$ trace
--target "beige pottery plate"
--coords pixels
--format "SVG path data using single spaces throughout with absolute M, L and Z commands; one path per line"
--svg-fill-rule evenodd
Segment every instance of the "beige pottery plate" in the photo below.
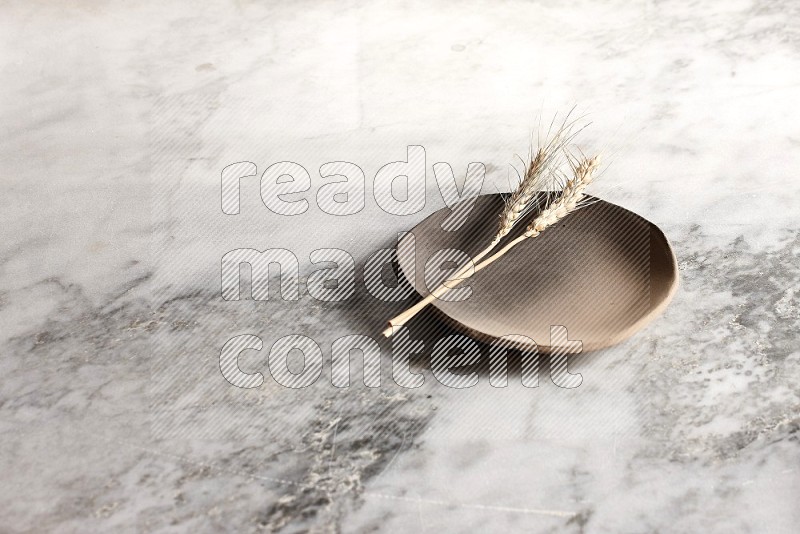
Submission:
M 574 212 L 535 238 L 526 240 L 466 282 L 473 292 L 466 300 L 455 302 L 436 300 L 431 306 L 455 329 L 486 342 L 511 334 L 522 335 L 532 339 L 543 353 L 550 351 L 550 326 L 566 326 L 570 340 L 582 341 L 584 352 L 604 348 L 629 338 L 648 324 L 664 310 L 678 287 L 678 270 L 675 256 L 663 232 L 651 222 L 615 204 L 596 199 L 595 203 Z M 503 205 L 500 195 L 479 196 L 467 221 L 456 231 L 444 231 L 440 225 L 452 213 L 448 208 L 436 212 L 413 228 L 414 255 L 407 253 L 410 235 L 404 236 L 398 245 L 400 269 L 421 296 L 429 293 L 425 280 L 425 264 L 436 251 L 455 248 L 473 257 L 490 242 L 497 228 L 498 217 Z M 506 240 L 518 235 L 525 229 L 520 223 Z M 441 263 L 433 262 L 429 269 L 441 270 Z

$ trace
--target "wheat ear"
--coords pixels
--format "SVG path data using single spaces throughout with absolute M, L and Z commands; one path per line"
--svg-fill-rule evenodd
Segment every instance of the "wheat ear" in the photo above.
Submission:
M 510 242 L 497 252 L 478 264 L 478 257 L 483 257 L 494 248 L 495 242 L 473 260 L 469 265 L 459 271 L 450 279 L 439 286 L 424 299 L 404 312 L 389 321 L 389 327 L 382 332 L 386 338 L 392 335 L 394 327 L 403 325 L 436 298 L 442 295 L 449 289 L 455 288 L 464 280 L 473 275 L 498 259 L 512 248 L 526 239 L 536 237 L 548 227 L 578 208 L 586 188 L 593 180 L 595 171 L 599 164 L 599 156 L 588 158 L 573 166 L 574 176 L 566 182 L 562 191 L 558 198 L 544 208 L 528 226 L 523 234 Z M 503 226 L 501 214 L 501 231 Z
M 524 176 L 516 189 L 506 203 L 504 208 L 500 215 L 500 220 L 497 232 L 492 242 L 492 246 L 496 245 L 502 238 L 508 234 L 519 219 L 524 216 L 529 207 L 534 196 L 543 188 L 545 164 L 551 157 L 544 148 L 539 148 L 534 158 L 532 158 Z
M 599 156 L 585 159 L 573 167 L 574 176 L 567 181 L 558 199 L 540 212 L 537 216 L 529 225 L 524 235 L 528 237 L 536 237 L 545 229 L 577 208 L 579 201 L 583 198 L 585 189 L 594 180 L 594 172 L 600 163 Z

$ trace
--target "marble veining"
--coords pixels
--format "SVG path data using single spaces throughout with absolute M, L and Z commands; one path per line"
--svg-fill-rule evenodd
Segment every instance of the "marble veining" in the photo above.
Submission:
M 211 1 L 195 7 L 184 3 L 78 1 L 4 4 L 0 159 L 3 163 L 0 240 L 0 531 L 7 532 L 796 532 L 800 521 L 800 352 L 797 347 L 800 256 L 798 89 L 800 82 L 798 6 L 791 2 L 512 2 L 487 4 Z M 219 373 L 219 349 L 234 334 L 258 334 L 267 348 L 281 336 L 299 332 L 317 341 L 328 363 L 333 340 L 353 332 L 375 336 L 404 304 L 375 301 L 361 285 L 344 304 L 311 299 L 227 302 L 220 299 L 219 258 L 232 248 L 288 248 L 298 257 L 303 280 L 314 270 L 308 254 L 317 248 L 340 247 L 362 268 L 368 256 L 444 204 L 430 167 L 447 161 L 459 177 L 473 160 L 486 163 L 485 193 L 506 190 L 515 153 L 523 153 L 539 120 L 575 105 L 591 119 L 580 146 L 601 151 L 609 164 L 593 192 L 657 222 L 672 242 L 679 260 L 681 288 L 665 314 L 637 336 L 610 349 L 574 358 L 572 369 L 584 377 L 579 389 L 559 389 L 542 375 L 539 388 L 524 388 L 512 368 L 507 389 L 490 388 L 485 369 L 476 388 L 457 391 L 437 384 L 421 357 L 412 363 L 426 378 L 420 389 L 404 389 L 391 382 L 390 344 L 383 340 L 382 386 L 365 388 L 356 364 L 351 388 L 334 388 L 326 366 L 321 380 L 303 391 L 281 388 L 269 377 L 257 390 L 236 389 Z M 294 218 L 272 215 L 260 201 L 258 180 L 242 180 L 240 215 L 220 213 L 220 170 L 232 162 L 253 161 L 261 174 L 272 162 L 301 163 L 312 176 L 309 211 Z M 427 203 L 420 213 L 399 218 L 380 211 L 370 191 L 379 167 L 404 158 L 411 143 L 426 147 Z M 342 218 L 321 212 L 314 201 L 322 162 L 356 162 L 366 174 L 366 209 Z M 416 323 L 427 350 L 448 331 L 427 315 Z M 241 355 L 240 367 L 267 372 L 267 350 Z

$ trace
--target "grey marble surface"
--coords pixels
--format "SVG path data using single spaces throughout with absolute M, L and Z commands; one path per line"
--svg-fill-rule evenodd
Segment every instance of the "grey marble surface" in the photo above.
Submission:
M 2 211 L 0 277 L 0 531 L 7 532 L 326 532 L 797 532 L 800 519 L 800 352 L 796 347 L 798 329 L 800 114 L 800 11 L 794 2 L 571 2 L 443 3 L 267 2 L 8 2 L 0 6 Z M 508 171 L 539 119 L 576 105 L 593 120 L 580 145 L 606 154 L 607 169 L 593 192 L 657 222 L 670 238 L 679 260 L 682 286 L 666 313 L 634 339 L 572 362 L 585 381 L 575 390 L 560 389 L 545 379 L 537 389 L 523 388 L 513 373 L 505 390 L 489 387 L 485 374 L 477 387 L 460 391 L 440 386 L 423 366 L 425 385 L 412 390 L 393 385 L 386 342 L 382 388 L 334 388 L 328 375 L 304 391 L 280 387 L 268 376 L 260 389 L 237 389 L 219 371 L 219 349 L 234 334 L 253 333 L 267 346 L 292 332 L 315 338 L 328 358 L 332 340 L 351 332 L 377 336 L 386 318 L 404 306 L 377 302 L 361 286 L 346 303 L 322 303 L 304 294 L 297 302 L 224 302 L 219 295 L 220 257 L 232 248 L 287 248 L 298 256 L 303 277 L 313 271 L 309 252 L 331 246 L 349 251 L 357 264 L 444 204 L 430 172 L 434 162 L 449 162 L 458 177 L 472 160 L 486 163 L 485 193 L 507 189 Z M 412 143 L 426 147 L 427 203 L 423 211 L 404 217 L 385 215 L 368 193 L 363 212 L 342 218 L 322 213 L 314 201 L 321 163 L 343 159 L 364 169 L 368 191 L 380 166 L 403 158 Z M 241 213 L 233 218 L 219 212 L 220 171 L 229 163 L 251 160 L 262 173 L 274 161 L 296 161 L 311 172 L 310 210 L 292 219 L 271 214 L 259 200 L 258 180 L 242 180 Z M 242 368 L 266 371 L 266 350 L 241 356 Z

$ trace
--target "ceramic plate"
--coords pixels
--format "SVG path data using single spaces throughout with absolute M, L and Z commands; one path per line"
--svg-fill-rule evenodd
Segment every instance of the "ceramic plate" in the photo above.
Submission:
M 466 300 L 454 302 L 438 300 L 431 305 L 453 328 L 486 342 L 512 333 L 533 339 L 541 352 L 549 351 L 551 326 L 565 326 L 570 340 L 582 340 L 584 352 L 609 346 L 627 339 L 653 320 L 667 305 L 678 287 L 678 274 L 675 256 L 663 232 L 651 222 L 615 204 L 594 198 L 596 202 L 569 215 L 537 237 L 522 242 L 497 261 L 465 282 L 472 291 Z M 452 212 L 446 208 L 428 216 L 398 243 L 400 270 L 420 295 L 428 295 L 425 279 L 425 264 L 439 250 L 454 249 L 473 256 L 491 242 L 503 204 L 500 195 L 479 196 L 467 221 L 457 231 L 444 231 L 441 224 Z M 431 261 L 428 278 L 444 275 L 447 263 Z M 520 224 L 505 240 L 511 239 L 523 231 L 525 224 Z M 413 233 L 414 254 L 408 253 L 411 237 Z M 441 257 L 456 253 L 440 252 Z

